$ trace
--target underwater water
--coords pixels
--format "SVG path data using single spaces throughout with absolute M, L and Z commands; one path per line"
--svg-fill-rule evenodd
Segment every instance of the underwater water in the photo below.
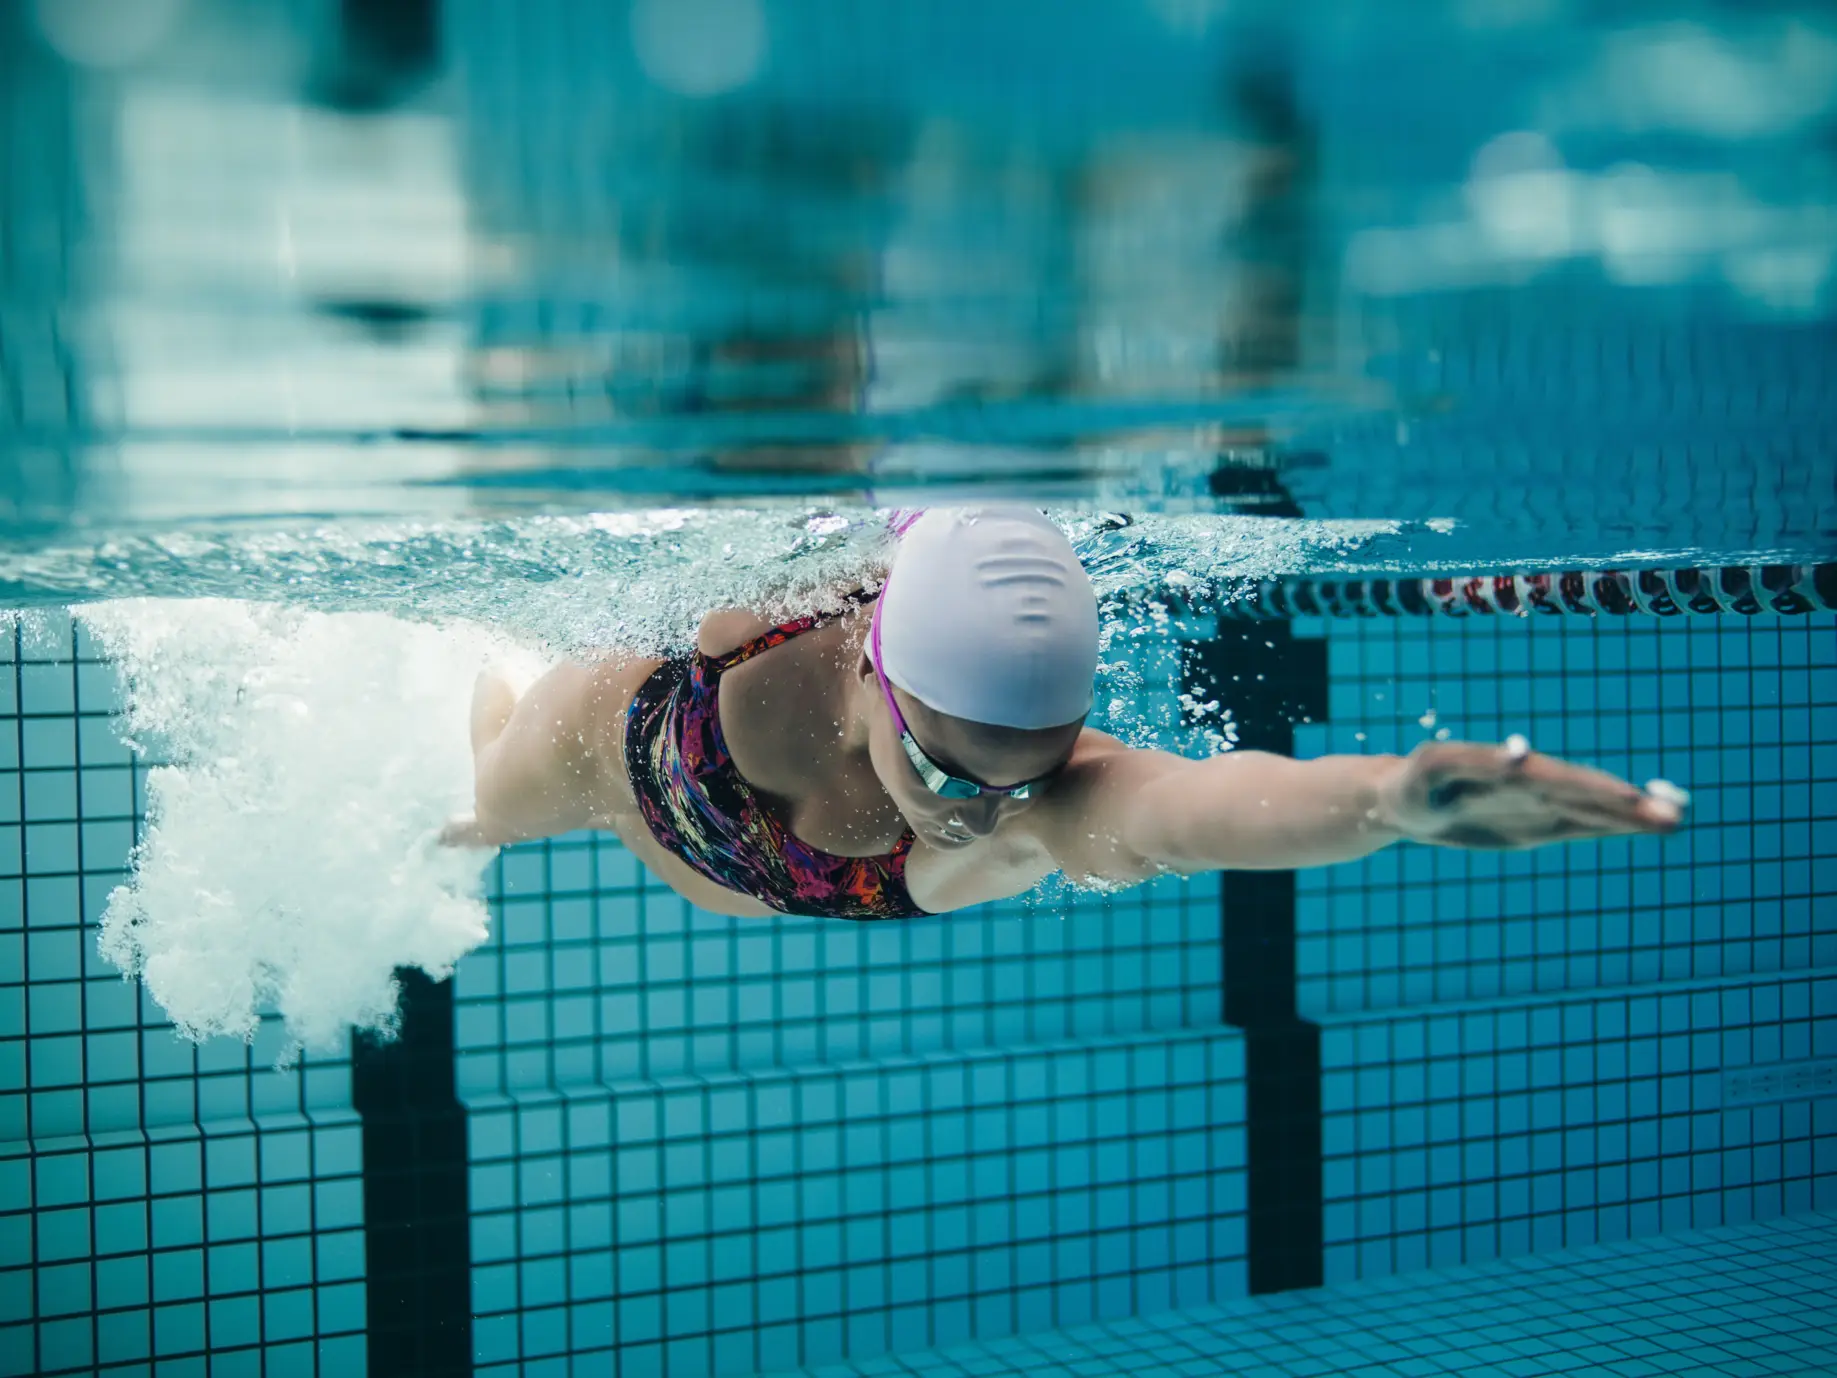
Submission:
M 33 0 L 0 13 L 0 1083 L 0 1373 L 695 1374 L 910 1372 L 1820 1372 L 1832 1347 L 1837 1081 L 1837 22 L 1819 5 L 1592 7 L 1561 0 L 1445 0 L 1414 7 L 1167 0 L 854 6 L 837 1 Z M 894 508 L 1033 501 L 1066 530 L 1097 586 L 1105 632 L 1093 724 L 1141 746 L 1361 753 L 1524 732 L 1539 749 L 1691 789 L 1687 832 L 1493 858 L 1411 847 L 1322 872 L 1167 880 L 1116 896 L 1050 884 L 1022 900 L 894 927 L 728 921 L 679 902 L 609 836 L 581 834 L 489 853 L 433 844 L 471 796 L 467 706 L 481 668 L 528 680 L 562 658 L 682 650 L 713 607 L 804 613 L 880 578 Z

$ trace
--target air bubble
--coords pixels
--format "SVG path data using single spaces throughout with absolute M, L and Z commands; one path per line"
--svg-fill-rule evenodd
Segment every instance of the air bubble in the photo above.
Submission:
M 439 978 L 487 934 L 481 875 L 491 853 L 440 847 L 435 839 L 446 819 L 473 804 L 468 722 L 472 684 L 486 663 L 507 657 L 533 671 L 532 658 L 482 627 L 429 628 L 374 614 L 327 615 L 225 601 L 167 604 L 129 601 L 81 609 L 77 617 L 124 674 L 126 735 L 164 761 L 147 772 L 147 827 L 130 882 L 113 890 L 102 919 L 99 947 L 106 958 L 141 979 L 183 1034 L 251 1037 L 264 1010 L 279 1010 L 294 1046 L 340 1048 L 350 1026 L 388 1031 L 396 1017 L 395 969 L 416 966 Z

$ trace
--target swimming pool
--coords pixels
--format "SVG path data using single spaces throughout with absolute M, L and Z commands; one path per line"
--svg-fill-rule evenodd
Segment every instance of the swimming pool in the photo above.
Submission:
M 1416 11 L 1155 1 L 1049 8 L 764 4 L 193 4 L 10 10 L 0 54 L 9 136 L 0 170 L 0 601 L 13 608 L 0 701 L 0 1373 L 940 1373 L 1814 1371 L 1833 1343 L 1837 1146 L 1837 594 L 1835 29 L 1813 7 L 1593 21 L 1560 4 L 1466 0 Z M 1051 507 L 1092 571 L 1107 618 L 1097 722 L 1177 750 L 1392 751 L 1445 734 L 1536 746 L 1693 790 L 1685 834 L 1497 857 L 1401 848 L 1330 870 L 1170 880 L 1109 896 L 1068 888 L 901 926 L 725 920 L 687 907 L 605 834 L 517 846 L 478 870 L 425 845 L 466 781 L 464 697 L 485 660 L 681 645 L 707 606 L 766 594 L 787 606 L 875 569 L 888 509 L 997 494 Z

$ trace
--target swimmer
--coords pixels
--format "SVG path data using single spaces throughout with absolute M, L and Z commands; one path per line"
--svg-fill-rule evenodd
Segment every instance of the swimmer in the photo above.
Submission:
M 1676 797 L 1537 753 L 1520 736 L 1503 745 L 1429 741 L 1408 755 L 1331 755 L 1305 761 L 1245 750 L 1197 760 L 1125 744 L 1086 725 L 1098 656 L 1099 616 L 1094 591 L 1068 540 L 1038 511 L 996 508 L 930 510 L 907 527 L 879 594 L 857 593 L 845 611 L 775 624 L 741 609 L 704 617 L 691 656 L 562 664 L 520 695 L 501 677 L 482 677 L 474 694 L 475 813 L 449 823 L 443 841 L 491 847 L 590 827 L 613 830 L 656 875 L 697 906 L 739 917 L 782 913 L 859 920 L 910 918 L 1019 895 L 1058 870 L 1075 882 L 1115 889 L 1159 876 L 1231 869 L 1288 869 L 1350 861 L 1402 840 L 1460 848 L 1513 849 L 1566 840 L 1674 832 L 1684 816 Z

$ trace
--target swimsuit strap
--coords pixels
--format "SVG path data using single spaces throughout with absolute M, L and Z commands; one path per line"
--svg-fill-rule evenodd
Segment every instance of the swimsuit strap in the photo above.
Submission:
M 634 695 L 626 720 L 625 759 L 628 775 L 649 832 L 660 844 L 701 875 L 729 890 L 756 897 L 780 912 L 858 921 L 923 916 L 905 885 L 905 864 L 916 839 L 908 826 L 887 855 L 849 858 L 825 852 L 796 838 L 756 796 L 734 766 L 719 723 L 719 671 L 841 614 L 828 614 L 785 623 L 719 658 L 696 655 L 663 661 Z M 859 604 L 872 596 L 860 592 L 849 601 Z
M 705 672 L 718 676 L 725 671 L 785 642 L 845 615 L 844 612 L 813 613 L 773 627 L 719 656 L 710 657 L 695 653 Z M 857 590 L 847 595 L 847 601 L 858 608 L 877 596 L 878 591 Z

